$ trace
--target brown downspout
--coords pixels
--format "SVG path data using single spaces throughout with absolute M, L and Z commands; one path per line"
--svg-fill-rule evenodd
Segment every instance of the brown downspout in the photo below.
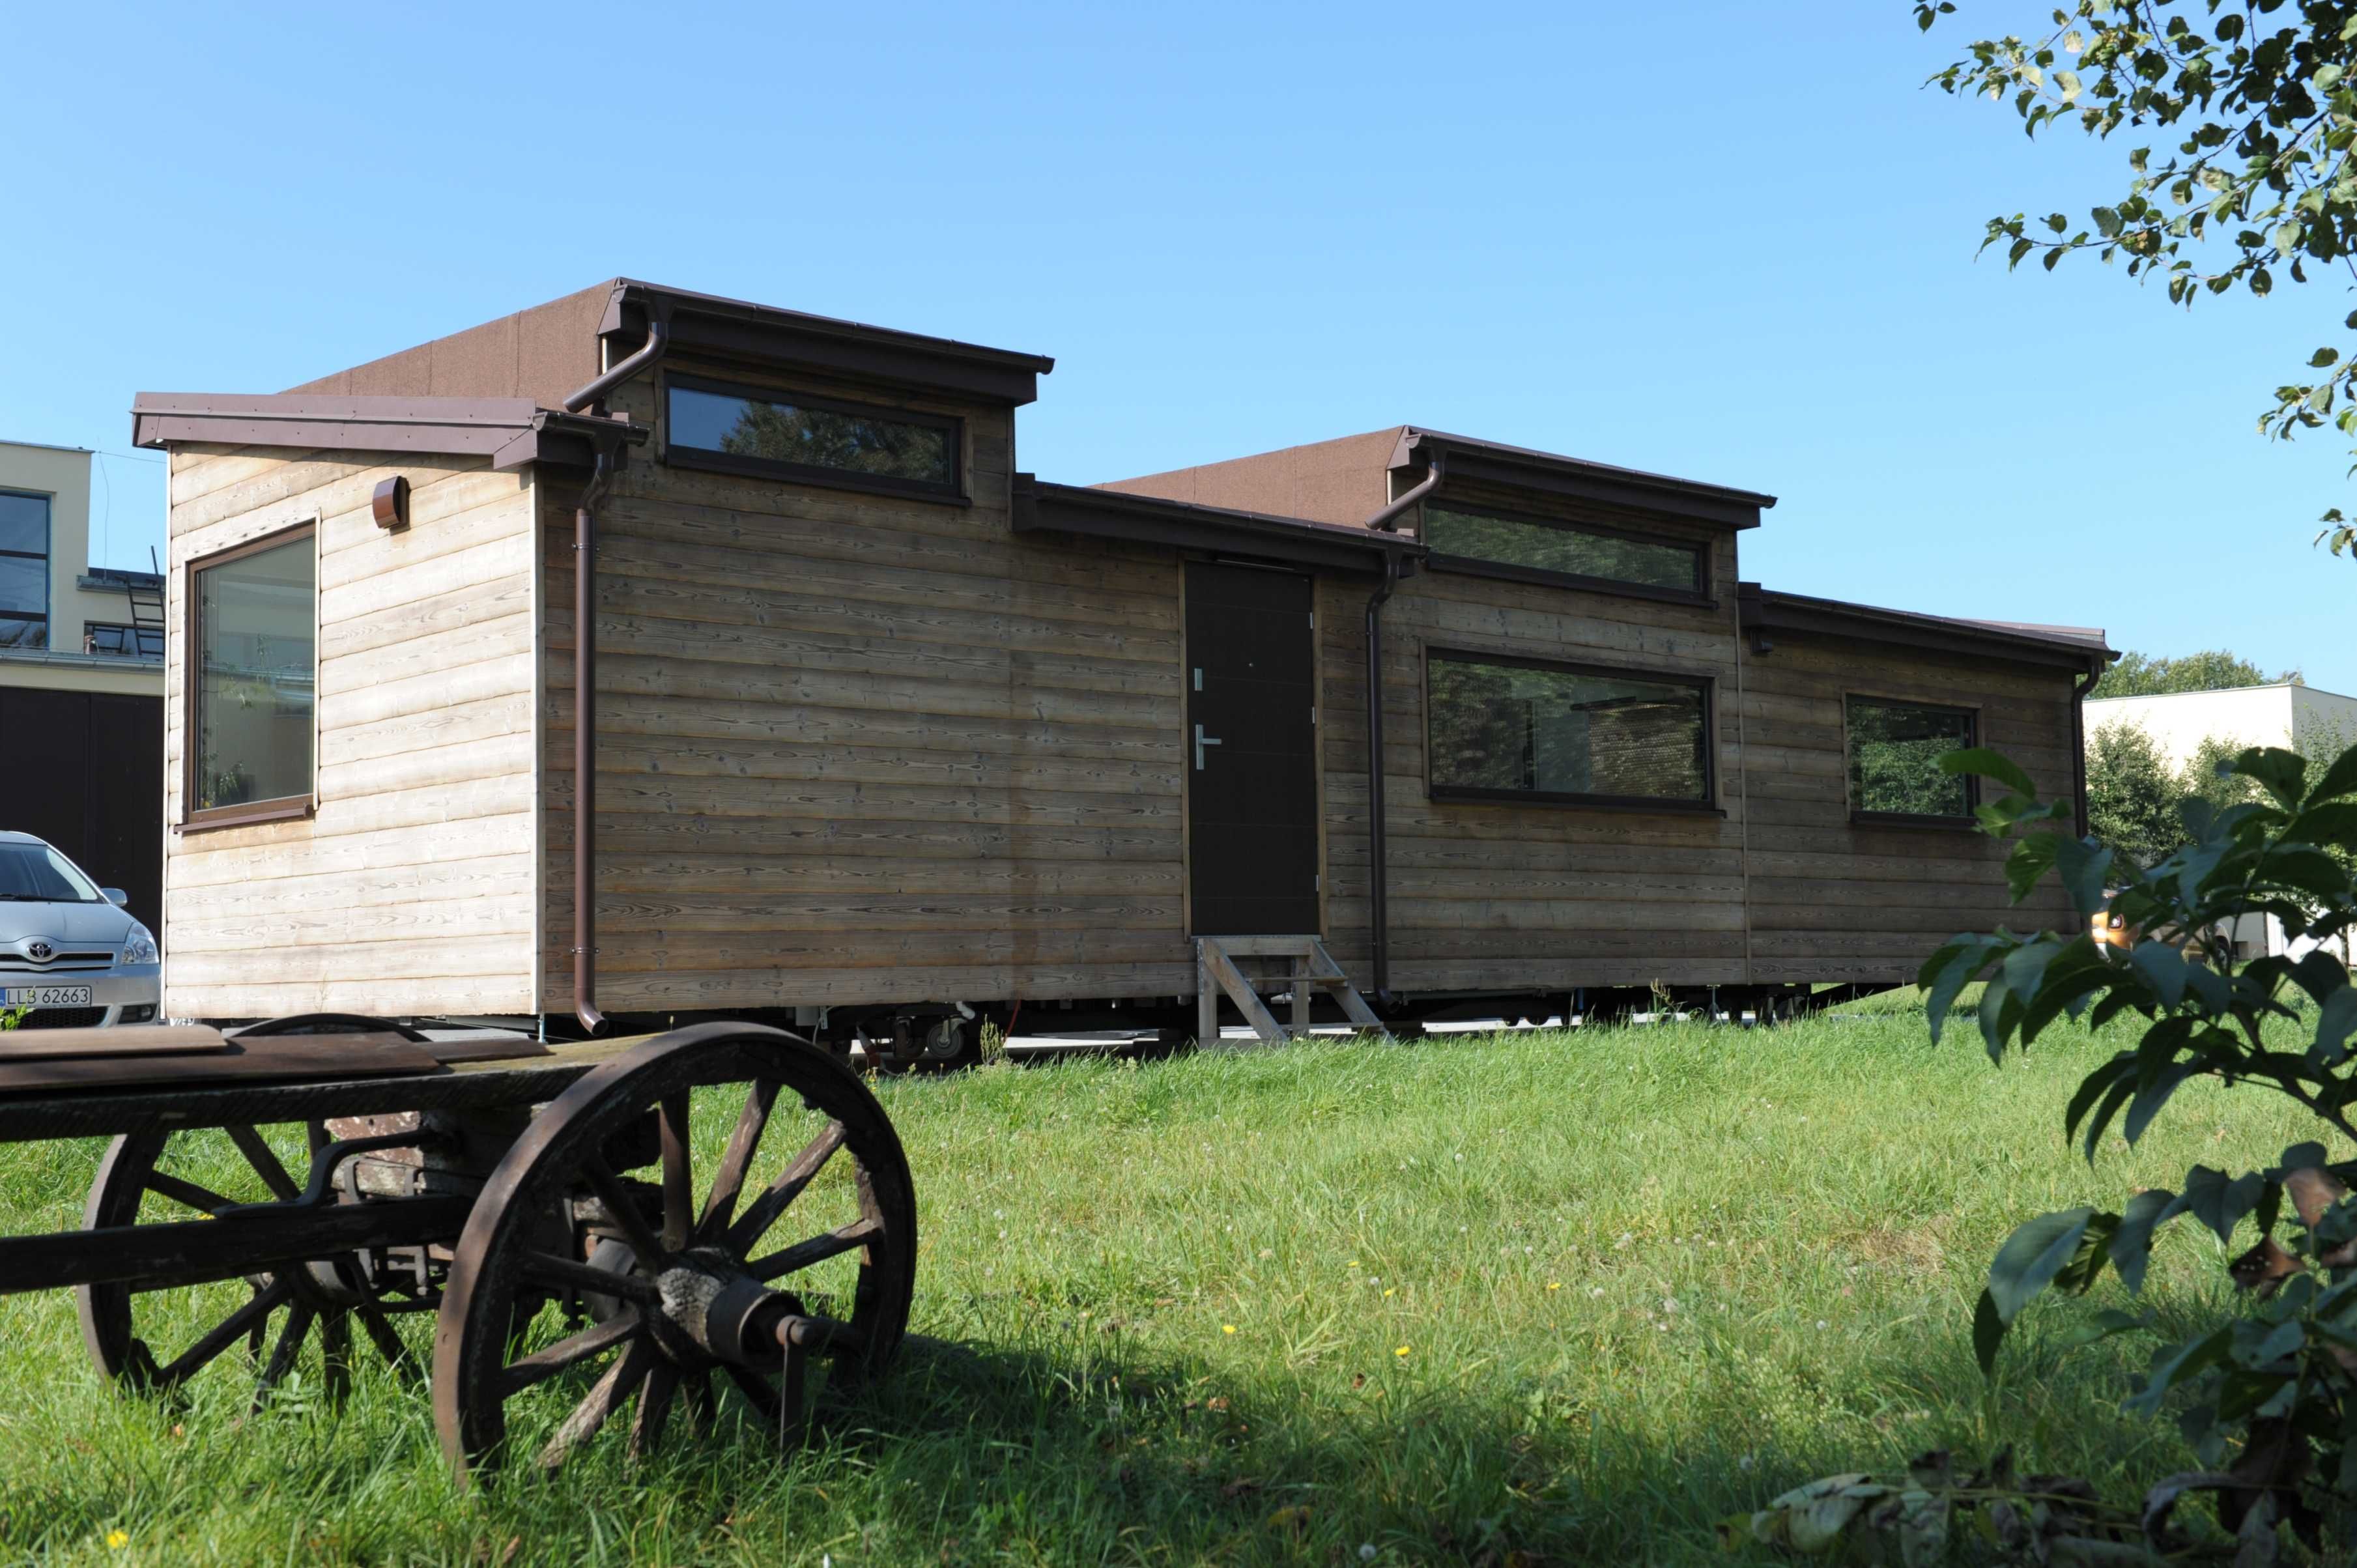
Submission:
M 1382 583 L 1369 599 L 1365 609 L 1366 701 L 1372 987 L 1379 1002 L 1389 1000 L 1389 950 L 1382 672 L 1383 669 L 1382 608 L 1394 593 L 1401 575 L 1397 552 L 1384 551 Z M 1366 521 L 1369 532 L 1395 532 L 1399 519 L 1434 489 L 1443 476 L 1443 454 L 1435 451 L 1426 478 Z
M 619 467 L 620 444 L 600 436 L 592 475 L 581 496 L 576 511 L 574 626 L 576 703 L 574 763 L 575 800 L 573 989 L 575 1015 L 587 1034 L 595 1036 L 607 1021 L 595 1004 L 596 966 L 595 868 L 596 753 L 597 731 L 595 510 Z M 593 407 L 618 385 L 655 363 L 668 343 L 667 324 L 658 317 L 650 320 L 647 341 L 642 347 L 568 396 L 563 406 L 571 413 Z
M 2074 830 L 2077 836 L 2084 838 L 2089 831 L 2083 713 L 2083 702 L 2100 681 L 2106 660 L 2096 659 L 2083 680 L 2074 684 L 2072 719 L 2073 776 Z

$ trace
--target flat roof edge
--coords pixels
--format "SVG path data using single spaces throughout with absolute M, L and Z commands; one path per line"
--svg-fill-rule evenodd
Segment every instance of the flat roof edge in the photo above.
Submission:
M 1450 471 L 1462 477 L 1534 486 L 1579 498 L 1656 510 L 1738 529 L 1759 526 L 1759 512 L 1778 504 L 1772 495 L 1611 465 L 1407 424 L 1402 427 L 1389 465 L 1394 470 L 1426 466 L 1435 453 L 1446 454 Z
M 141 392 L 133 405 L 133 446 L 155 450 L 179 442 L 314 450 L 331 449 L 496 456 L 502 468 L 534 460 L 579 461 L 578 449 L 608 430 L 633 443 L 648 439 L 648 427 L 541 407 L 529 399 L 363 396 L 305 393 L 262 394 Z
M 1426 553 L 1421 542 L 1408 536 L 1268 513 L 1233 510 L 1092 487 L 1062 485 L 1018 473 L 1015 491 L 1015 528 L 1017 532 L 1046 531 L 1262 556 L 1308 565 L 1370 573 L 1380 572 L 1387 555 L 1411 572 Z
M 2118 657 L 2100 628 L 2029 629 L 2025 624 L 1975 621 L 1770 590 L 1756 583 L 1737 584 L 1741 625 L 1748 630 L 1782 630 L 1799 634 L 1817 633 L 1964 652 L 2000 652 L 2035 661 L 2099 670 Z

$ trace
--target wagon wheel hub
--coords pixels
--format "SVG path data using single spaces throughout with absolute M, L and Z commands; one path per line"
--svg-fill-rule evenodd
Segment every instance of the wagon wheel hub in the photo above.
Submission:
M 655 1279 L 662 1305 L 651 1329 L 660 1349 L 682 1364 L 728 1363 L 762 1370 L 778 1369 L 789 1348 L 822 1348 L 847 1333 L 847 1326 L 804 1316 L 802 1300 L 792 1293 L 775 1290 L 746 1273 L 737 1260 L 716 1249 L 698 1249 L 677 1256 Z

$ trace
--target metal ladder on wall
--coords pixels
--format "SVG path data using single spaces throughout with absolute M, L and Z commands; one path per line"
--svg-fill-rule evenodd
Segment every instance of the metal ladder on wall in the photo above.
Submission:
M 126 583 L 124 588 L 134 629 L 135 649 L 143 658 L 151 643 L 158 659 L 163 655 L 166 624 L 164 590 L 159 581 L 156 584 Z
M 1330 993 L 1347 1017 L 1360 1028 L 1394 1037 L 1316 936 L 1197 937 L 1198 1044 L 1205 1049 L 1222 1045 L 1218 1025 L 1219 999 L 1222 993 L 1235 1004 L 1262 1045 L 1278 1045 L 1309 1032 L 1312 998 L 1319 989 Z M 1289 961 L 1283 974 L 1248 975 L 1237 960 L 1280 959 Z M 1280 1025 L 1259 993 L 1283 992 L 1290 993 L 1289 1020 Z

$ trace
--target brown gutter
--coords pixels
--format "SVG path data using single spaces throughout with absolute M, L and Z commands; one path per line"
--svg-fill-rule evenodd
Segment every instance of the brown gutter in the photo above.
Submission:
M 1385 554 L 1383 581 L 1368 601 L 1365 608 L 1366 698 L 1372 987 L 1380 1002 L 1390 996 L 1384 768 L 1383 728 L 1383 650 L 1381 612 L 1402 577 L 1398 555 Z M 1368 519 L 1364 526 L 1371 532 L 1395 532 L 1399 520 L 1435 489 L 1443 477 L 1443 455 L 1436 450 L 1426 478 Z
M 595 616 L 596 609 L 595 510 L 618 468 L 621 442 L 599 442 L 592 475 L 576 505 L 574 621 L 575 650 L 575 796 L 573 990 L 575 1015 L 587 1035 L 596 1036 L 607 1021 L 595 1004 L 596 962 L 595 844 L 597 705 Z M 565 398 L 565 411 L 576 413 L 599 403 L 609 392 L 659 360 L 668 342 L 667 324 L 659 317 L 651 318 L 644 346 Z

